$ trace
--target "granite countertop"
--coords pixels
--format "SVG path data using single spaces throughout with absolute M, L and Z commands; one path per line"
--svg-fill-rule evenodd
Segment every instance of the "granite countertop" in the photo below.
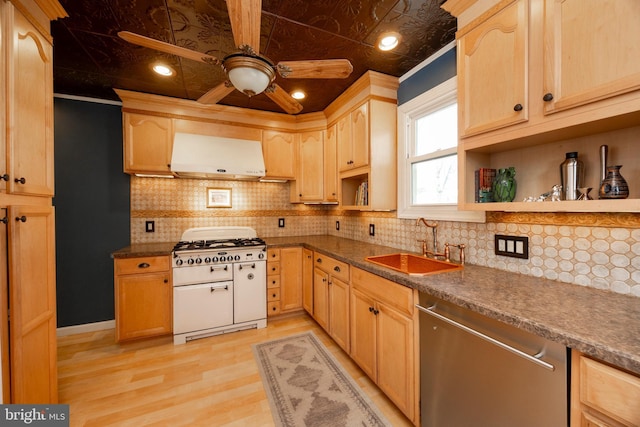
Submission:
M 327 255 L 400 284 L 437 297 L 560 343 L 594 357 L 640 375 L 640 298 L 495 269 L 467 264 L 463 270 L 427 276 L 411 276 L 364 261 L 367 256 L 404 252 L 399 249 L 331 236 L 316 236 L 277 237 L 264 239 L 269 247 L 303 246 Z M 112 253 L 113 258 L 124 257 L 170 254 L 174 243 L 158 244 L 133 245 Z

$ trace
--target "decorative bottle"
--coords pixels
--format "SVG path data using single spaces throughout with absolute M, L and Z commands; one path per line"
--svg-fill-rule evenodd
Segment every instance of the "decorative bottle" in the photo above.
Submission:
M 578 160 L 578 152 L 568 152 L 565 159 L 560 166 L 560 179 L 562 187 L 561 198 L 563 200 L 577 200 L 579 196 L 577 189 L 583 187 L 584 175 L 584 167 L 582 161 Z
M 599 191 L 599 199 L 626 199 L 629 195 L 628 184 L 620 172 L 622 165 L 606 166 L 607 173 L 605 178 L 602 182 Z

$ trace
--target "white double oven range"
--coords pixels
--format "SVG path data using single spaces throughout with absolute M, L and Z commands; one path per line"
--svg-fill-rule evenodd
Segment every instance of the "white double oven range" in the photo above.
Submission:
M 266 246 L 265 241 L 257 237 L 255 230 L 249 227 L 199 227 L 186 230 L 172 251 L 173 281 L 173 318 L 174 344 L 183 344 L 187 341 L 219 334 L 246 329 L 266 327 Z

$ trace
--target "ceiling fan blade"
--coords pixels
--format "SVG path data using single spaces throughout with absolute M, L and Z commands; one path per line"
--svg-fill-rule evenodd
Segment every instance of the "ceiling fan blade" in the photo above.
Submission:
M 249 46 L 256 54 L 259 52 L 260 42 L 261 0 L 226 0 L 230 20 L 235 44 L 239 49 L 243 46 Z
M 181 47 L 127 31 L 121 31 L 117 33 L 119 37 L 128 42 L 137 45 L 157 50 L 162 52 L 205 63 L 219 64 L 219 60 L 212 56 L 192 50 Z
M 322 79 L 341 78 L 345 78 L 349 76 L 353 70 L 353 66 L 348 59 L 331 59 L 329 60 L 316 60 L 294 61 L 282 61 L 277 64 L 278 73 L 284 78 L 317 78 Z
M 300 112 L 304 107 L 297 101 L 288 93 L 275 83 L 265 90 L 265 94 L 273 101 L 277 104 L 286 112 L 290 114 L 296 114 Z
M 232 86 L 227 86 L 226 82 L 224 82 L 211 89 L 199 98 L 198 98 L 197 102 L 204 104 L 215 104 L 236 89 Z

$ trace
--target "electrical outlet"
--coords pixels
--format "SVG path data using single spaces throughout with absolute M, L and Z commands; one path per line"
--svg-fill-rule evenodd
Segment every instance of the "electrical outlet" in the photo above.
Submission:
M 369 234 L 370 236 L 374 236 L 375 234 L 375 225 L 373 224 L 369 224 Z
M 155 221 L 149 220 L 150 221 L 145 221 L 145 231 L 148 232 L 155 232 Z
M 524 236 L 509 236 L 496 234 L 494 244 L 495 245 L 494 250 L 495 254 L 510 257 L 526 259 L 529 259 L 528 237 Z
M 283 218 L 279 218 L 278 221 L 278 227 L 280 228 L 284 228 L 285 226 L 285 219 Z
M 335 229 L 338 230 L 340 230 L 340 221 L 336 221 Z

